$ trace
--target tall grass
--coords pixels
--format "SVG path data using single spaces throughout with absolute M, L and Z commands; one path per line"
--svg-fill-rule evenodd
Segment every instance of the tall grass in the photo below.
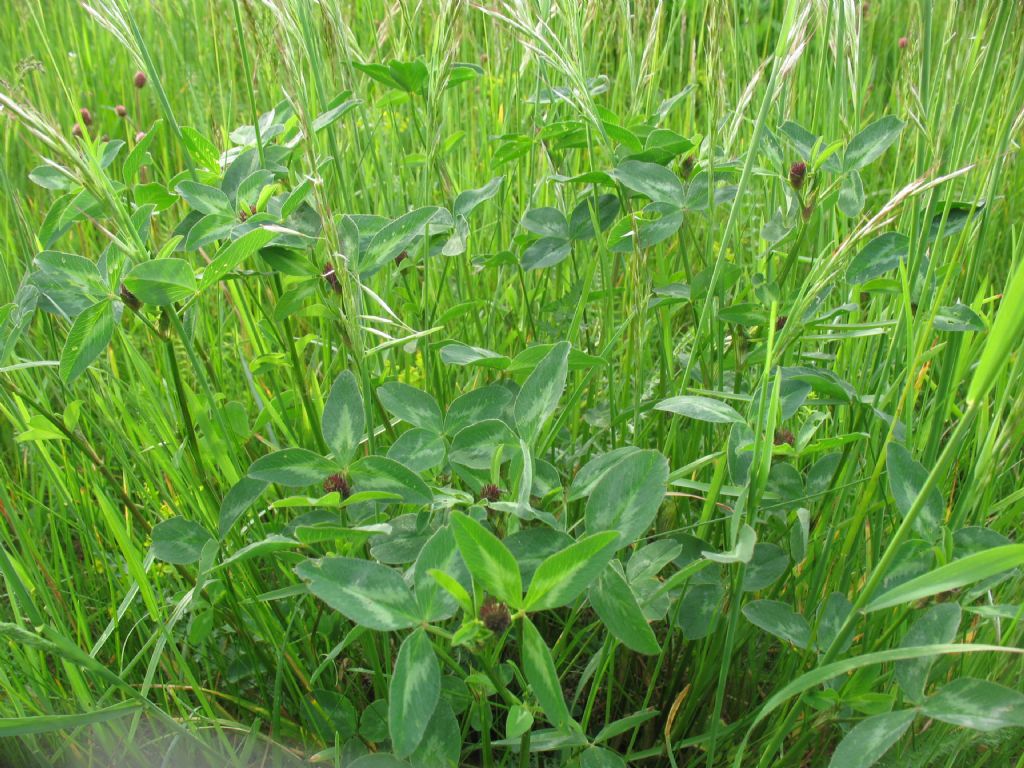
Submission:
M 682 549 L 654 571 L 673 588 L 646 605 L 659 650 L 646 656 L 622 644 L 585 600 L 535 617 L 572 715 L 592 742 L 605 725 L 650 709 L 592 753 L 575 746 L 536 752 L 544 733 L 506 739 L 506 717 L 520 699 L 542 729 L 553 717 L 517 667 L 525 619 L 477 654 L 450 644 L 456 625 L 431 634 L 457 700 L 462 765 L 822 765 L 864 718 L 916 706 L 921 714 L 883 759 L 890 766 L 1024 766 L 1022 728 L 960 728 L 904 685 L 910 647 L 935 645 L 927 693 L 967 677 L 1021 691 L 1024 582 L 1015 566 L 1024 500 L 1024 365 L 1013 279 L 1024 280 L 1019 149 L 1024 113 L 1024 28 L 1015 2 L 661 2 L 526 0 L 504 3 L 271 0 L 13 0 L 0 9 L 0 304 L 12 303 L 45 243 L 39 234 L 58 192 L 31 183 L 28 172 L 48 161 L 67 169 L 100 203 L 52 247 L 97 262 L 124 254 L 137 265 L 154 257 L 189 209 L 181 199 L 154 217 L 148 239 L 137 230 L 117 177 L 101 164 L 104 135 L 132 146 L 162 120 L 140 180 L 171 185 L 205 172 L 192 133 L 208 136 L 217 155 L 233 146 L 232 131 L 283 102 L 306 137 L 286 165 L 291 188 L 308 178 L 324 230 L 308 254 L 313 280 L 247 263 L 181 311 L 123 313 L 108 349 L 70 385 L 59 366 L 71 322 L 56 313 L 0 314 L 0 572 L 1 576 L 0 761 L 8 765 L 289 764 L 312 758 L 343 766 L 363 752 L 389 749 L 371 703 L 388 699 L 400 639 L 355 626 L 308 593 L 292 568 L 306 557 L 339 551 L 321 542 L 223 567 L 168 562 L 151 548 L 155 526 L 177 516 L 218 533 L 224 497 L 270 449 L 329 450 L 319 419 L 337 374 L 352 371 L 368 425 L 362 453 L 383 455 L 405 429 L 376 388 L 397 379 L 429 392 L 442 407 L 492 381 L 517 390 L 542 356 L 515 359 L 533 344 L 572 343 L 562 401 L 530 447 L 566 487 L 593 457 L 628 445 L 662 452 L 672 472 L 653 527 L 618 560 L 654 542 L 675 542 L 703 564 L 702 547 L 724 561 L 691 575 Z M 644 214 L 646 179 L 566 180 L 623 167 L 622 135 L 652 118 L 696 145 L 666 163 L 680 180 L 719 174 L 682 214 L 682 227 L 652 247 L 618 250 L 608 230 L 573 245 L 567 260 L 546 269 L 522 269 L 525 211 L 552 206 L 568 215 L 594 182 L 629 214 Z M 445 206 L 502 175 L 500 191 L 469 214 L 466 253 L 431 257 L 422 238 L 402 262 L 361 281 L 346 270 L 345 214 L 395 217 L 426 206 Z M 893 145 L 860 170 L 863 209 L 844 214 L 846 189 L 828 166 L 865 127 L 890 114 L 906 123 Z M 220 540 L 220 560 L 278 532 L 301 510 L 271 505 L 288 493 L 270 493 Z M 878 609 L 886 591 L 997 548 L 1007 565 Z M 422 475 L 435 491 L 434 518 L 479 496 L 480 487 L 445 467 Z M 848 279 L 870 242 L 887 231 L 907 237 L 904 256 L 862 282 Z M 425 61 L 425 90 L 409 94 L 368 77 L 364 64 Z M 524 499 L 554 513 L 572 537 L 582 537 L 584 505 L 560 490 L 536 500 Z M 748 608 L 771 600 L 802 616 L 811 634 L 801 642 Z M 690 418 L 661 406 L 674 397 L 712 397 L 740 418 Z M 792 184 L 791 166 L 801 159 L 787 121 L 820 135 L 802 184 Z M 924 634 L 919 619 L 938 604 L 963 606 L 952 635 Z M 513 360 L 509 368 L 452 364 L 452 342 Z M 324 131 L 313 126 L 347 91 L 359 102 Z M 523 481 L 497 457 L 495 477 L 510 504 Z M 344 710 L 330 695 L 342 696 L 362 719 L 356 735 L 330 720 Z M 753 591 L 743 581 L 781 557 L 785 568 Z M 496 532 L 511 537 L 520 522 L 492 512 Z M 483 73 L 450 85 L 459 64 L 478 65 Z M 201 268 L 222 251 L 210 247 L 185 257 Z M 343 276 L 337 293 L 319 275 L 329 263 Z M 753 529 L 761 548 L 730 561 Z M 927 536 L 919 522 L 937 507 L 941 515 Z M 371 558 L 361 541 L 341 553 Z

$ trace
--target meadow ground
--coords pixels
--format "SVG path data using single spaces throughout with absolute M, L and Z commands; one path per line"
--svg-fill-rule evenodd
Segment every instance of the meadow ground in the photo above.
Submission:
M 1024 476 L 1024 167 L 1024 22 L 1016 1 L 528 0 L 476 3 L 453 0 L 4 0 L 0 23 L 0 765 L 132 765 L 613 766 L 1024 766 L 1023 544 Z

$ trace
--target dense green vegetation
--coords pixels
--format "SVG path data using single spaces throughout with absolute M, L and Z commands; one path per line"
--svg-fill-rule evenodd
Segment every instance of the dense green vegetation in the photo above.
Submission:
M 1024 225 L 1021 220 L 1024 29 L 1016 2 L 518 0 L 502 3 L 293 0 L 8 0 L 0 19 L 0 765 L 133 765 L 538 766 L 1024 766 L 1024 543 L 1019 539 L 1024 496 Z

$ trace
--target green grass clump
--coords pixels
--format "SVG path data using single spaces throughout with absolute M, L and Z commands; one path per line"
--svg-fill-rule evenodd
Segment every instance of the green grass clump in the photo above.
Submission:
M 1014 2 L 652 2 L 340 3 L 309 0 L 13 0 L 0 10 L 0 765 L 581 766 L 1024 766 L 1023 658 L 1024 255 L 1019 154 L 1024 112 L 1024 25 Z

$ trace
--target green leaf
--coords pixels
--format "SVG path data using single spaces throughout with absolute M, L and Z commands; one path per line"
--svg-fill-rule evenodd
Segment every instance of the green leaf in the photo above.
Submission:
M 1024 544 L 1012 544 L 993 548 L 964 557 L 932 571 L 902 583 L 871 601 L 865 608 L 866 613 L 919 600 L 923 598 L 962 587 L 1024 564 Z
M 271 241 L 281 232 L 280 228 L 261 227 L 248 232 L 221 249 L 211 263 L 205 267 L 200 282 L 200 290 L 205 289 L 219 281 L 248 258 Z
M 660 652 L 659 644 L 630 586 L 614 567 L 607 567 L 600 579 L 590 590 L 589 594 L 591 603 L 595 611 L 609 632 L 627 647 L 641 654 L 655 655 Z
M 524 270 L 542 269 L 554 266 L 565 260 L 571 252 L 571 244 L 569 240 L 559 237 L 542 237 L 529 245 L 523 252 L 521 259 L 521 265 Z
M 605 567 L 615 552 L 618 537 L 615 532 L 609 531 L 588 536 L 545 559 L 536 570 L 524 601 L 524 609 L 528 611 L 547 610 L 567 605 L 583 592 Z
M 517 610 L 522 606 L 522 579 L 518 564 L 504 543 L 475 520 L 460 512 L 453 511 L 451 515 L 452 528 L 460 553 L 475 581 L 481 585 L 492 595 Z
M 941 603 L 927 608 L 910 628 L 900 644 L 901 648 L 932 644 L 941 644 L 953 642 L 961 622 L 961 609 L 958 603 Z M 934 655 L 915 659 L 897 662 L 894 671 L 894 677 L 909 700 L 918 702 L 922 699 L 929 672 L 936 659 Z
M 419 428 L 415 428 L 404 431 L 389 448 L 386 457 L 400 463 L 417 473 L 424 472 L 440 466 L 444 460 L 446 450 L 444 440 L 435 432 Z
M 219 189 L 195 181 L 187 180 L 179 183 L 175 189 L 193 209 L 205 214 L 218 214 L 233 215 L 234 211 L 231 201 L 225 193 Z
M 487 419 L 459 430 L 453 437 L 449 452 L 449 458 L 452 463 L 474 469 L 484 470 L 490 468 L 495 452 L 499 447 L 504 449 L 518 445 L 515 436 L 505 422 L 495 419 Z
M 204 247 L 216 241 L 227 239 L 238 224 L 237 218 L 223 214 L 204 215 L 188 230 L 183 249 L 187 251 L 193 251 Z
M 505 176 L 499 176 L 492 179 L 484 186 L 478 189 L 465 190 L 458 195 L 453 206 L 453 213 L 457 216 L 468 216 L 474 209 L 484 202 L 494 197 L 500 189 Z
M 600 480 L 619 463 L 628 456 L 641 450 L 631 446 L 626 447 L 618 448 L 593 458 L 582 467 L 573 479 L 567 495 L 567 500 L 572 501 L 589 496 Z
M 349 98 L 352 92 L 346 91 L 337 97 L 329 104 L 329 108 L 324 111 L 313 120 L 312 127 L 313 131 L 317 132 L 333 124 L 349 111 L 361 103 L 361 99 Z
M 685 201 L 685 190 L 679 178 L 666 168 L 657 164 L 627 159 L 611 172 L 611 176 L 629 189 L 647 197 L 655 202 L 666 203 L 678 208 L 683 206 Z
M 1000 303 L 1000 307 L 990 331 L 984 348 L 979 359 L 967 393 L 967 404 L 973 405 L 986 396 L 999 372 L 1005 368 L 1013 350 L 1019 345 L 1024 332 L 1024 312 L 1020 311 L 1024 304 L 1024 261 L 1022 261 L 1008 282 Z
M 419 610 L 413 595 L 398 571 L 371 561 L 341 557 L 331 557 L 315 560 L 308 560 L 296 566 L 295 573 L 307 583 L 310 592 L 357 624 L 378 631 L 391 631 L 413 627 L 420 623 Z
M 914 708 L 900 711 L 885 713 L 866 718 L 849 731 L 837 747 L 829 764 L 829 768 L 868 768 L 876 763 L 902 736 L 909 728 L 918 713 Z
M 317 454 L 303 448 L 286 448 L 259 458 L 251 465 L 247 474 L 251 478 L 269 483 L 275 483 L 288 487 L 300 487 L 320 483 L 338 469 L 335 464 Z
M 334 453 L 335 460 L 341 464 L 346 464 L 350 461 L 363 437 L 365 429 L 365 416 L 364 405 L 355 376 L 351 371 L 347 370 L 337 376 L 333 383 L 322 413 L 321 426 L 323 437 Z
M 75 183 L 74 179 L 65 167 L 53 165 L 39 165 L 29 172 L 28 177 L 32 182 L 45 189 L 53 191 L 61 191 L 70 189 Z
M 235 523 L 263 493 L 269 484 L 265 481 L 243 476 L 228 492 L 222 501 L 219 512 L 219 522 L 218 526 L 220 538 L 224 539 Z
M 510 362 L 509 358 L 489 350 L 454 342 L 444 345 L 440 350 L 440 356 L 442 361 L 448 364 L 461 366 L 474 365 L 487 368 L 495 368 L 501 370 L 507 368 Z
M 897 139 L 905 124 L 904 122 L 892 116 L 886 116 L 869 125 L 857 134 L 850 142 L 846 149 L 844 157 L 844 169 L 848 171 L 862 168 L 872 162 L 884 153 Z
M 546 421 L 554 411 L 565 387 L 568 368 L 567 364 L 570 344 L 564 341 L 555 345 L 526 380 L 515 401 L 514 408 L 515 420 L 520 436 L 530 444 L 535 443 Z
M 580 768 L 627 768 L 627 764 L 621 756 L 611 750 L 595 746 L 591 746 L 580 752 Z
M 740 530 L 734 547 L 730 551 L 719 553 L 708 551 L 702 551 L 702 555 L 708 559 L 718 563 L 727 564 L 742 562 L 749 563 L 753 556 L 756 545 L 756 531 L 748 524 L 744 524 Z
M 193 296 L 197 291 L 197 285 L 192 268 L 185 260 L 174 258 L 163 258 L 143 262 L 135 266 L 124 280 L 125 286 L 143 303 L 158 306 L 167 306 Z
M 660 714 L 658 710 L 653 707 L 635 712 L 605 725 L 592 740 L 596 745 L 610 740 L 623 733 L 631 731 Z
M 736 753 L 733 763 L 734 768 L 740 768 L 744 763 L 747 742 L 755 728 L 789 699 L 810 689 L 853 671 L 875 665 L 938 654 L 1003 653 L 1024 654 L 1023 650 L 1015 648 L 982 644 L 952 644 L 893 649 L 845 659 L 816 667 L 809 672 L 801 675 L 772 694 L 764 703 L 749 727 Z
M 744 571 L 741 589 L 746 592 L 753 592 L 761 590 L 774 584 L 788 568 L 789 558 L 779 545 L 768 543 L 757 543 L 754 547 L 752 557 Z
M 572 722 L 550 652 L 539 632 L 530 620 L 523 617 L 523 645 L 521 649 L 523 670 L 532 690 L 549 721 L 559 730 L 567 730 Z
M 660 401 L 654 407 L 655 409 L 684 416 L 704 422 L 724 424 L 733 423 L 745 423 L 744 419 L 736 410 L 726 403 L 705 396 L 677 396 Z
M 148 150 L 159 131 L 162 121 L 157 121 L 145 134 L 132 149 L 126 158 L 122 167 L 122 178 L 125 184 L 131 185 L 140 169 L 145 163 Z
M 59 375 L 69 387 L 107 347 L 113 334 L 114 322 L 112 307 L 110 301 L 104 300 L 81 312 L 75 320 L 70 330 L 61 353 L 59 367 Z
M 664 496 L 669 469 L 667 459 L 656 450 L 643 450 L 628 455 L 609 469 L 596 484 L 588 499 L 585 511 L 586 531 L 591 532 L 614 530 L 620 532 L 619 547 L 630 544 L 647 531 L 654 519 Z
M 617 195 L 603 194 L 595 198 L 588 195 L 574 208 L 570 216 L 569 225 L 569 237 L 573 240 L 588 240 L 595 237 L 594 219 L 596 218 L 599 231 L 604 231 L 612 225 L 619 210 L 620 204 Z
M 394 752 L 399 757 L 409 756 L 421 742 L 439 699 L 441 688 L 441 677 L 439 665 L 432 645 L 425 631 L 421 627 L 404 639 L 398 654 L 389 689 L 388 725 Z
M 469 584 L 468 573 L 458 551 L 450 525 L 438 529 L 426 542 L 420 550 L 412 570 L 412 578 L 416 598 L 424 621 L 435 622 L 449 618 L 457 612 L 462 595 L 454 596 L 448 588 L 454 580 L 457 594 L 459 590 L 468 596 L 462 583 Z M 443 574 L 440 580 L 431 574 Z M 471 605 L 468 612 L 473 613 Z
M 563 213 L 556 208 L 548 207 L 528 209 L 522 217 L 520 225 L 529 232 L 545 237 L 562 240 L 567 240 L 569 236 L 568 223 Z
M 418 388 L 396 381 L 392 381 L 380 386 L 377 391 L 381 402 L 392 415 L 415 426 L 437 433 L 443 430 L 443 420 L 441 411 L 435 399 L 429 394 Z
M 422 235 L 426 226 L 437 214 L 441 209 L 434 207 L 423 207 L 406 214 L 388 223 L 375 234 L 367 246 L 365 252 L 361 253 L 357 262 L 357 270 L 362 278 L 369 277 L 410 247 L 417 238 Z M 440 226 L 437 231 L 441 231 Z
M 807 648 L 810 636 L 810 626 L 804 617 L 798 613 L 788 604 L 773 600 L 757 600 L 746 604 L 742 609 L 743 615 L 754 625 L 773 635 L 793 644 L 799 648 Z
M 909 252 L 909 237 L 897 232 L 887 232 L 873 238 L 851 261 L 846 272 L 846 281 L 852 284 L 865 283 L 897 267 Z
M 206 544 L 215 539 L 202 525 L 178 516 L 157 524 L 152 531 L 151 553 L 158 559 L 172 564 L 185 565 L 198 561 Z
M 512 740 L 518 738 L 531 729 L 534 722 L 533 716 L 529 710 L 521 704 L 515 704 L 509 708 L 506 720 L 506 739 Z
M 390 754 L 379 752 L 361 756 L 349 764 L 349 768 L 410 768 L 409 763 L 400 760 Z M 359 66 L 356 62 L 353 66 Z
M 865 204 L 865 196 L 862 179 L 858 171 L 853 170 L 844 177 L 840 188 L 838 199 L 838 206 L 841 212 L 851 218 L 857 217 L 863 209 Z
M 961 303 L 957 303 L 951 306 L 944 306 L 940 307 L 933 321 L 933 325 L 936 330 L 948 332 L 976 332 L 985 330 L 986 326 L 981 317 L 970 307 Z
M 135 714 L 142 706 L 136 702 L 126 701 L 108 707 L 80 714 L 26 716 L 6 718 L 0 718 L 0 738 L 14 738 L 28 735 L 50 733 L 57 731 L 75 731 L 91 725 Z
M 966 677 L 957 679 L 943 687 L 939 692 L 927 699 L 921 709 L 923 715 L 951 724 L 982 731 L 992 731 L 1006 727 L 1024 727 L 1024 693 L 984 680 Z
M 890 490 L 901 514 L 905 517 L 914 503 L 929 474 L 927 469 L 913 458 L 909 451 L 900 443 L 890 443 L 887 449 L 886 464 Z M 935 542 L 940 535 L 945 515 L 945 505 L 937 487 L 932 487 L 927 495 L 923 506 L 911 526 L 926 540 Z
M 353 481 L 361 491 L 376 491 L 396 494 L 404 504 L 428 505 L 432 502 L 433 496 L 428 486 L 415 473 L 396 461 L 380 456 L 367 456 L 352 464 L 349 469 Z
M 449 702 L 442 696 L 439 700 L 425 731 L 425 735 L 413 754 L 409 756 L 409 762 L 414 766 L 430 766 L 434 768 L 459 768 L 463 741 L 459 723 Z

